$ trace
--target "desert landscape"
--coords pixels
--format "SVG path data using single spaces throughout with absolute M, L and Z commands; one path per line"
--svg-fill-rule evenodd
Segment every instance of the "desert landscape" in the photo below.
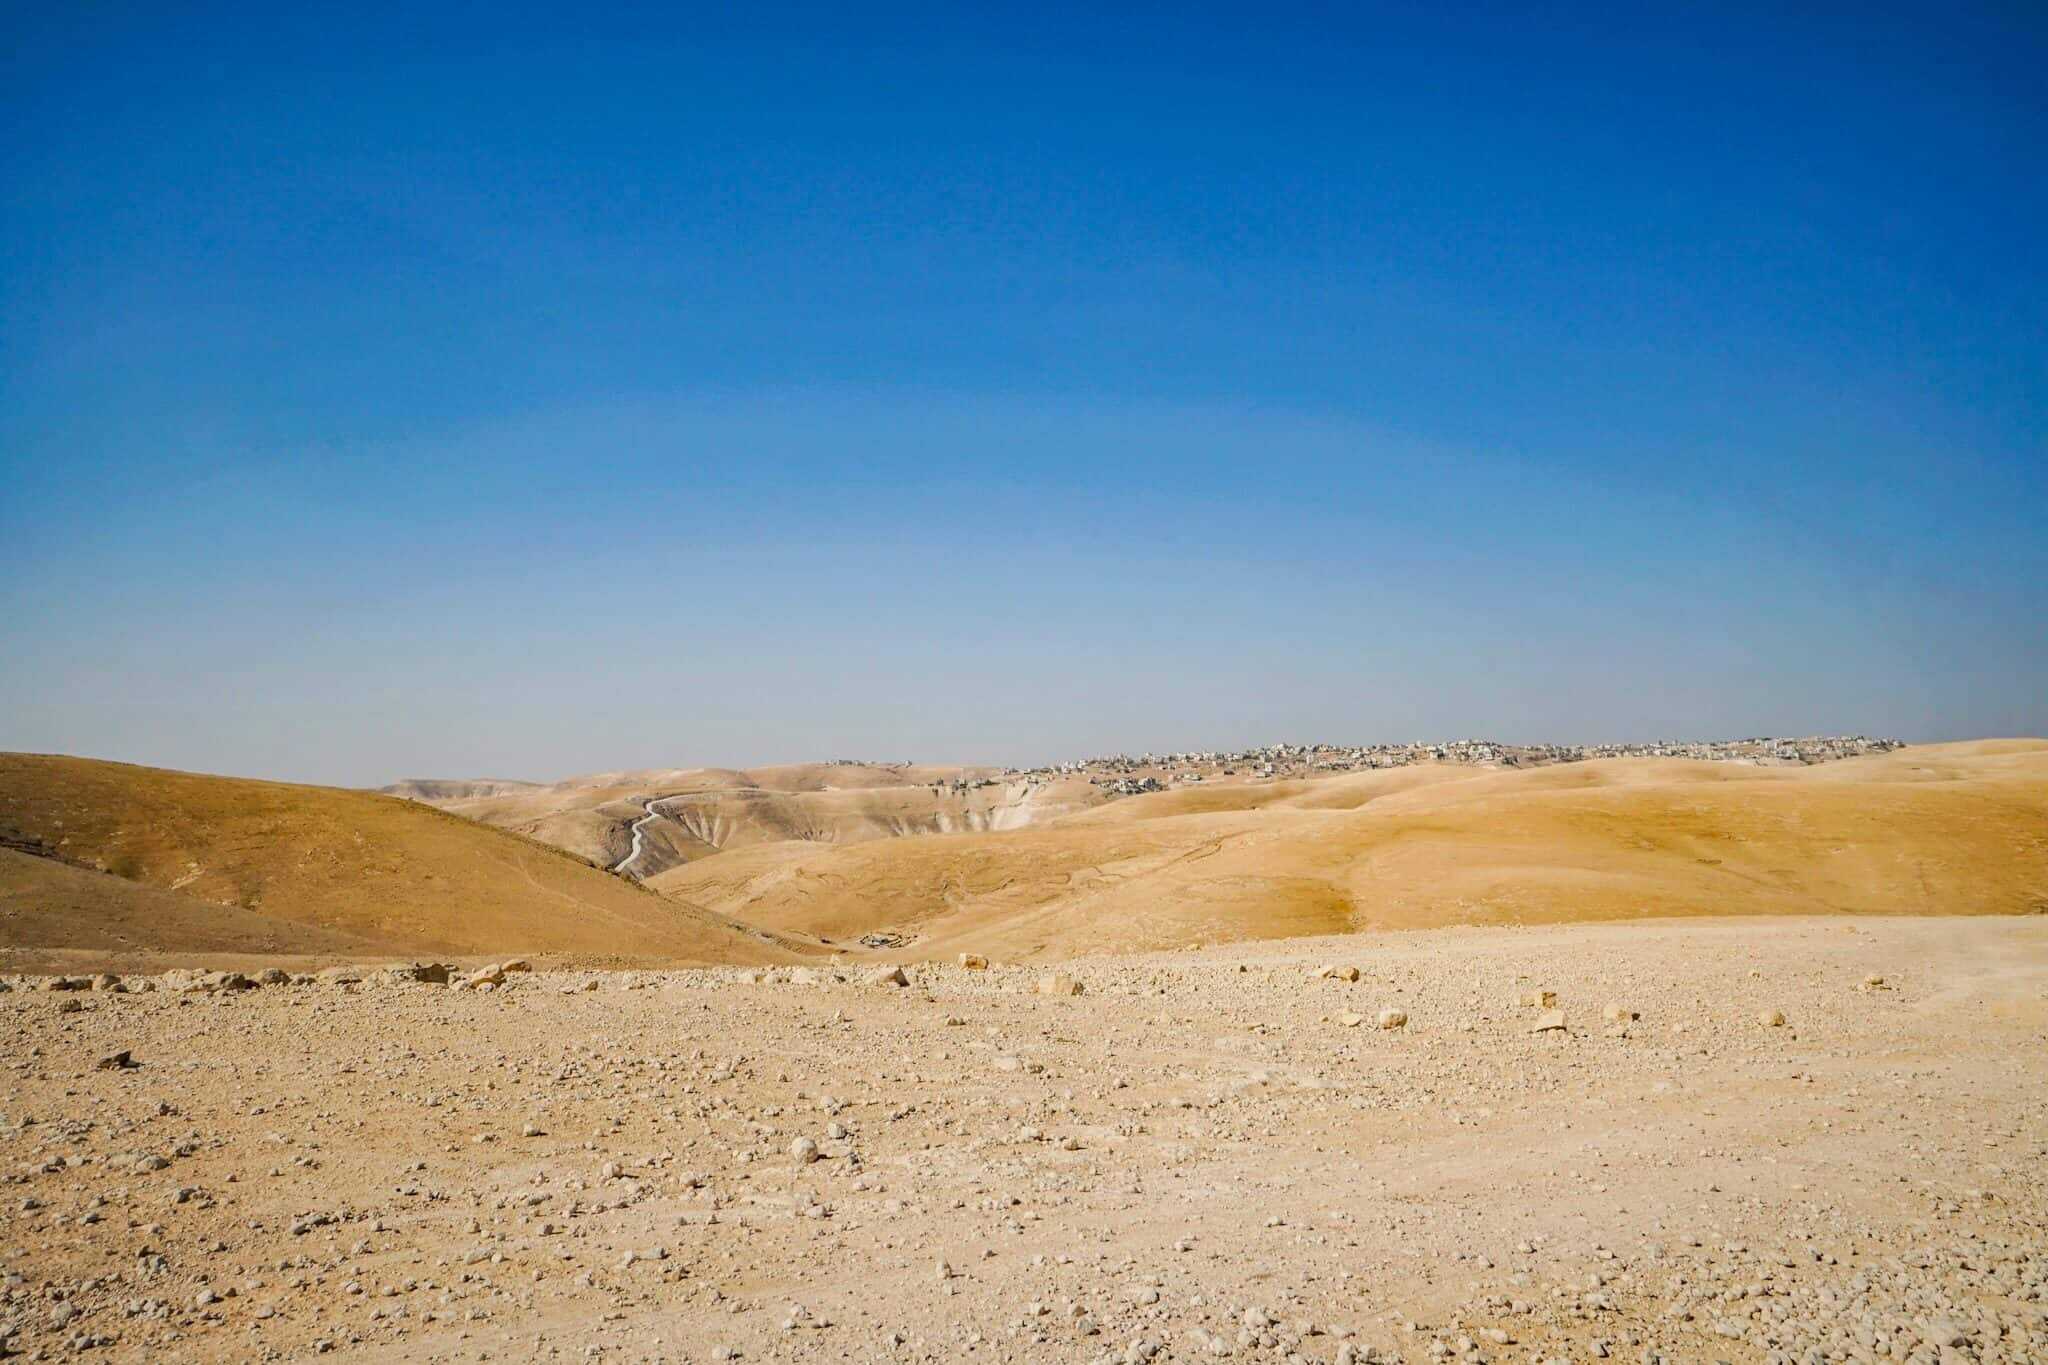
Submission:
M 1791 757 L 1519 756 L 1500 748 L 1267 763 L 1214 755 L 1080 763 L 1027 772 L 873 764 L 606 774 L 561 783 L 415 779 L 379 793 L 207 777 L 58 757 L 0 757 L 0 970 L 8 1034 L 0 1344 L 25 1359 L 756 1360 L 2020 1362 L 2048 1357 L 2048 1090 L 2048 742 L 2012 739 Z
M 2048 5 L 462 5 L 10 5 L 0 70 L 0 1360 L 85 1365 L 2048 1365 L 2048 82 Z

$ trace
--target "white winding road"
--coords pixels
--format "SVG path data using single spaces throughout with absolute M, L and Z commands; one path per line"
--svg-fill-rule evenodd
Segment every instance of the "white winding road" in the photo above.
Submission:
M 661 816 L 656 809 L 657 805 L 670 798 L 651 798 L 643 802 L 644 815 L 630 826 L 631 844 L 629 853 L 610 868 L 611 872 L 625 874 L 642 853 L 644 844 L 643 827 Z

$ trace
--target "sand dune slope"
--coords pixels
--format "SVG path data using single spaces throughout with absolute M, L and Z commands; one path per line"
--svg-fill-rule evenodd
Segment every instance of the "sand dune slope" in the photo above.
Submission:
M 767 927 L 844 941 L 883 931 L 913 936 L 904 956 L 939 956 L 965 949 L 1024 959 L 1368 928 L 1530 923 L 1659 915 L 1802 913 L 1956 914 L 2048 912 L 2048 743 L 2031 741 L 1939 746 L 1803 769 L 1621 759 L 1524 771 L 1416 770 L 1205 793 L 1171 792 L 1126 800 L 1042 827 L 1009 833 L 910 838 L 843 848 L 766 847 L 677 868 L 651 880 L 656 889 Z
M 142 948 L 232 952 L 279 924 L 301 926 L 305 939 L 287 951 L 316 952 L 348 942 L 396 955 L 529 953 L 591 960 L 684 962 L 770 960 L 789 955 L 778 945 L 684 904 L 661 899 L 553 848 L 413 803 L 371 793 L 196 775 L 80 759 L 0 754 L 0 843 L 41 862 L 64 864 L 179 897 L 180 915 L 166 919 L 159 899 L 116 893 L 51 901 L 71 929 L 38 923 L 35 942 L 107 943 L 110 937 Z M 31 939 L 27 919 L 0 920 L 0 947 L 22 947 Z M 218 907 L 211 924 L 192 907 Z M 66 880 L 44 869 L 45 881 Z

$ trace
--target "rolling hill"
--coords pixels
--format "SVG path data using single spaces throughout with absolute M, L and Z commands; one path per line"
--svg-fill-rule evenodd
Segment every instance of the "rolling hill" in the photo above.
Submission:
M 659 818 L 647 822 L 631 870 L 642 877 L 727 851 L 790 842 L 840 845 L 919 834 L 1017 829 L 1102 802 L 1106 796 L 1086 782 L 1006 778 L 997 769 L 883 764 L 819 763 L 749 769 L 675 769 L 593 774 L 548 784 L 413 778 L 382 790 L 547 842 L 608 868 L 631 852 L 630 828 L 646 813 L 648 800 L 658 801 Z
M 9 851 L 3 949 L 94 946 L 121 951 L 350 953 L 395 956 L 522 953 L 603 962 L 770 961 L 792 957 L 795 949 L 685 904 L 660 898 L 552 847 L 419 804 L 373 793 L 199 775 L 66 757 L 0 754 L 0 845 Z
M 873 933 L 903 936 L 897 956 L 942 956 L 962 949 L 1026 959 L 1359 929 L 1518 924 L 1647 916 L 1830 913 L 2019 913 L 2048 911 L 2048 742 L 1996 741 L 1926 747 L 1798 769 L 1673 760 L 1619 759 L 1509 772 L 1426 766 L 1313 780 L 1138 796 L 1013 833 L 919 837 L 841 847 L 766 845 L 671 869 L 649 880 L 654 889 L 770 929 L 845 943 Z
M 606 774 L 563 784 L 413 785 L 495 822 L 584 829 L 612 860 L 624 829 L 661 795 L 665 866 L 638 885 L 529 836 L 390 795 L 169 772 L 65 757 L 0 756 L 0 964 L 221 954 L 308 957 L 530 954 L 594 963 L 785 962 L 824 952 L 926 959 L 970 950 L 1015 961 L 1359 930 L 1672 916 L 1831 913 L 1975 914 L 2048 912 L 2048 741 L 2019 740 L 1928 746 L 1803 768 L 1643 757 L 1510 770 L 1439 763 L 1293 780 L 1188 785 L 1112 801 L 1085 783 L 1006 783 L 963 769 L 806 767 Z

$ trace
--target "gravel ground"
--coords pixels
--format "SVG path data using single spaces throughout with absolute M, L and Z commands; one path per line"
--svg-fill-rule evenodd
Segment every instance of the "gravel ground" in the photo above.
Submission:
M 1408 1361 L 2024 1361 L 2048 1359 L 2048 920 L 1833 918 L 1454 929 L 1066 962 L 1077 996 L 1035 970 L 908 967 L 899 986 L 871 968 L 601 974 L 509 971 L 487 990 L 344 972 L 238 990 L 193 974 L 62 991 L 18 977 L 0 998 L 8 1080 L 0 1107 L 0 1343 L 27 1359 L 276 1360 L 326 1353 L 368 1360 Z

